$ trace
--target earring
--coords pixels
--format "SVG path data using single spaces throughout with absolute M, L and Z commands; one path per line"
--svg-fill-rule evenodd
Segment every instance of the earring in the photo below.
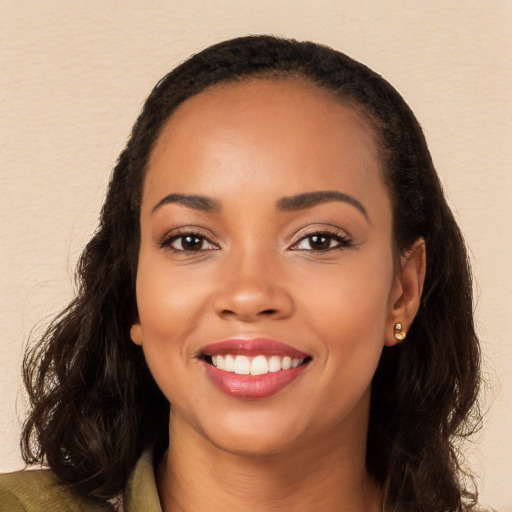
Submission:
M 397 322 L 394 326 L 394 335 L 395 339 L 399 342 L 402 342 L 406 337 L 407 333 L 401 322 Z
M 142 338 L 140 325 L 141 324 L 137 323 L 131 326 L 130 331 L 130 337 L 133 342 L 137 345 L 141 346 L 142 344 Z

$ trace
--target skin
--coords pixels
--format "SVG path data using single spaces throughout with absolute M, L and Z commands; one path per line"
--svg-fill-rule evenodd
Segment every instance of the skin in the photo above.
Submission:
M 171 403 L 170 447 L 159 467 L 158 484 L 163 511 L 280 510 L 325 510 L 378 511 L 382 505 L 382 491 L 369 477 L 364 467 L 371 381 L 384 346 L 396 344 L 392 327 L 398 320 L 408 329 L 418 309 L 425 269 L 425 249 L 421 240 L 401 258 L 398 272 L 393 259 L 391 206 L 371 128 L 361 115 L 328 92 L 301 80 L 260 80 L 218 86 L 186 100 L 172 115 L 153 150 L 145 180 L 141 210 L 141 237 L 137 281 L 138 319 L 130 331 L 134 342 L 141 345 L 154 378 Z M 245 400 L 225 395 L 211 383 L 198 356 L 205 344 L 242 335 L 271 337 L 312 355 L 312 361 L 299 378 L 276 394 L 262 400 Z M 281 198 L 317 191 L 338 191 L 358 201 L 365 213 L 351 202 L 332 200 L 294 211 L 279 211 L 275 205 Z M 158 205 L 169 194 L 204 195 L 218 202 L 217 210 L 205 212 L 174 201 Z M 202 237 L 193 251 L 185 252 L 179 236 L 191 232 Z M 329 232 L 324 249 L 313 251 L 312 235 Z

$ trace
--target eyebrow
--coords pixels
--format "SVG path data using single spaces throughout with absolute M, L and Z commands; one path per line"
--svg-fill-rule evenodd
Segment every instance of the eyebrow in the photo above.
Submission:
M 361 212 L 369 222 L 369 217 L 366 208 L 355 198 L 347 194 L 337 191 L 318 191 L 304 193 L 279 199 L 276 204 L 277 210 L 282 211 L 289 212 L 307 209 L 326 202 L 339 201 L 352 205 Z M 168 204 L 177 203 L 196 210 L 207 212 L 221 212 L 221 205 L 218 201 L 207 196 L 172 193 L 166 196 L 162 199 L 153 207 L 152 212 L 164 205 Z
M 162 206 L 168 204 L 177 203 L 193 209 L 208 212 L 219 212 L 221 209 L 219 202 L 211 198 L 205 196 L 197 195 L 181 194 L 173 193 L 166 196 L 162 199 L 153 207 L 152 212 L 153 212 Z
M 369 221 L 368 213 L 365 207 L 355 198 L 347 194 L 337 191 L 319 191 L 317 192 L 310 192 L 282 198 L 277 203 L 277 209 L 281 211 L 294 211 L 311 208 L 319 204 L 327 202 L 336 201 L 344 202 L 353 206 L 361 212 L 368 221 Z

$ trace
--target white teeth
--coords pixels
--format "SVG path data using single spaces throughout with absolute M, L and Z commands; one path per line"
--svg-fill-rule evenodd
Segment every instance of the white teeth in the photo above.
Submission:
M 281 366 L 282 370 L 286 370 L 291 368 L 292 359 L 288 356 L 286 356 L 282 359 L 281 364 Z
M 283 370 L 287 370 L 297 367 L 303 363 L 303 359 L 292 358 L 288 356 L 283 356 L 273 355 L 269 357 L 262 355 L 251 357 L 243 355 L 237 355 L 227 354 L 225 355 L 211 355 L 211 361 L 213 366 L 221 370 L 241 375 L 264 375 L 269 372 L 277 372 Z
M 242 355 L 237 355 L 234 361 L 234 373 L 237 374 L 244 375 L 248 375 L 250 374 L 251 364 L 249 357 Z
M 268 362 L 266 357 L 262 355 L 259 355 L 252 360 L 250 374 L 253 375 L 262 375 L 268 373 L 269 368 L 268 367 Z
M 269 358 L 268 365 L 268 371 L 271 372 L 276 372 L 281 370 L 281 360 L 279 356 L 275 355 L 274 355 Z
M 224 369 L 225 371 L 234 372 L 235 362 L 235 360 L 233 356 L 229 354 L 225 356 L 224 361 Z

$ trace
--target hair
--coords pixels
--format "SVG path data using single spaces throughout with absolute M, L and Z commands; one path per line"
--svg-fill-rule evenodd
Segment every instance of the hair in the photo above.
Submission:
M 362 112 L 375 133 L 385 181 L 392 203 L 394 253 L 403 255 L 419 238 L 425 240 L 427 257 L 426 276 L 420 308 L 405 341 L 397 347 L 385 348 L 373 379 L 367 447 L 367 469 L 385 491 L 386 511 L 452 511 L 470 508 L 477 498 L 458 457 L 459 440 L 472 433 L 480 418 L 476 402 L 480 379 L 480 350 L 474 328 L 471 274 L 463 238 L 446 201 L 419 123 L 397 91 L 378 74 L 340 52 L 318 44 L 268 36 L 249 36 L 218 43 L 191 57 L 164 77 L 151 92 L 113 171 L 97 230 L 83 251 L 77 267 L 77 296 L 48 327 L 39 343 L 27 353 L 24 363 L 25 381 L 32 407 L 22 434 L 22 450 L 26 463 L 46 462 L 62 480 L 92 499 L 107 499 L 121 492 L 141 452 L 149 447 L 166 448 L 168 441 L 169 404 L 154 382 L 140 349 L 130 340 L 129 330 L 137 314 L 135 283 L 140 235 L 139 216 L 143 183 L 149 157 L 165 123 L 182 102 L 212 86 L 246 80 L 300 78 L 334 93 L 336 97 Z

